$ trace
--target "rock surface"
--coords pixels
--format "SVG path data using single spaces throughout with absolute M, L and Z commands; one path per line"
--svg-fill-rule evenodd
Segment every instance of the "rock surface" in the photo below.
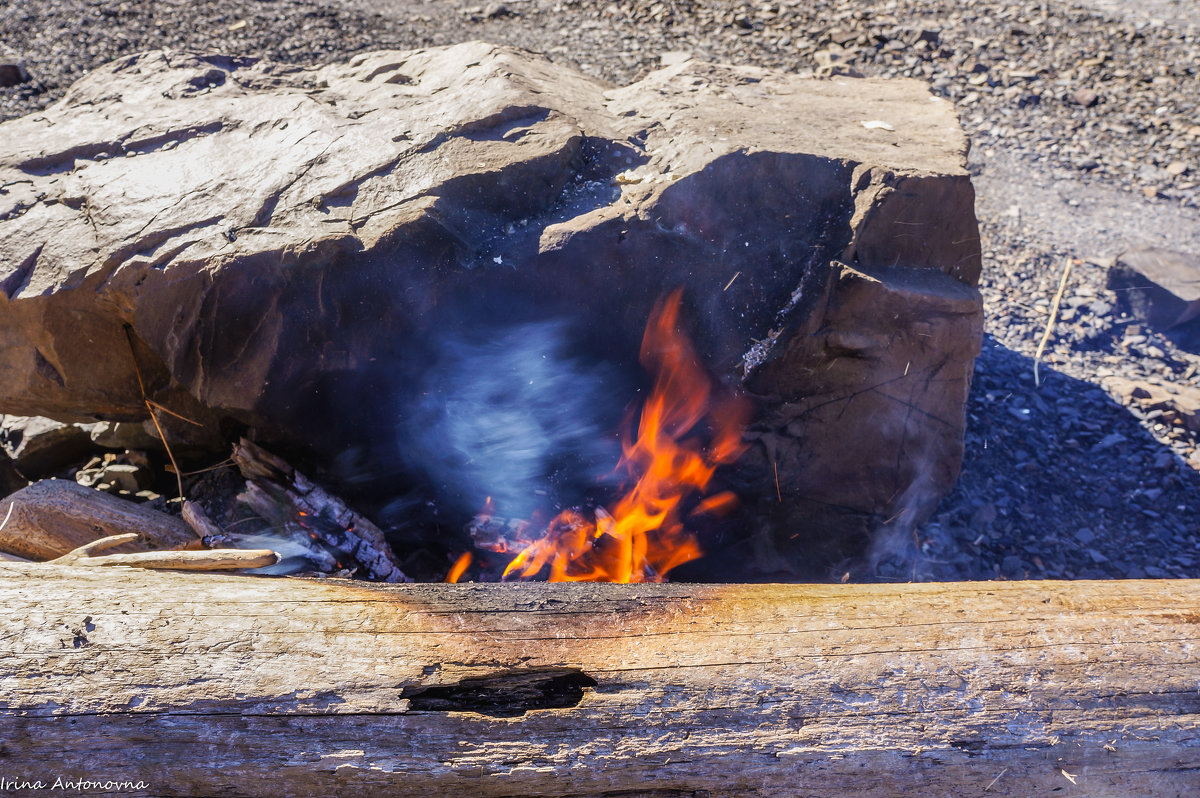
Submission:
M 92 442 L 87 432 L 77 426 L 35 416 L 31 417 L 6 415 L 0 417 L 0 447 L 20 472 L 29 478 L 37 478 L 66 467 L 88 454 L 92 448 Z
M 1184 428 L 1194 434 L 1200 432 L 1200 388 L 1193 385 L 1177 385 L 1129 380 L 1117 377 L 1110 377 L 1105 382 L 1106 387 L 1120 399 L 1123 404 L 1139 406 L 1148 413 L 1155 413 L 1154 418 L 1160 419 L 1162 423 Z
M 1149 248 L 1126 252 L 1119 256 L 1108 274 L 1107 287 L 1115 292 L 1119 307 L 1133 317 L 1148 324 L 1155 329 L 1163 330 L 1178 326 L 1200 315 L 1200 257 L 1160 248 Z
M 537 319 L 567 319 L 576 337 L 628 370 L 653 301 L 676 285 L 686 286 L 690 329 L 709 365 L 726 383 L 741 380 L 759 400 L 752 435 L 789 442 L 786 452 L 764 444 L 738 476 L 765 495 L 776 471 L 790 500 L 775 513 L 788 538 L 801 520 L 824 539 L 864 534 L 900 510 L 927 511 L 954 481 L 962 454 L 963 409 L 980 334 L 979 245 L 963 139 L 950 108 L 913 81 L 821 80 L 685 61 L 618 90 L 511 48 L 469 42 L 444 49 L 360 54 L 345 64 L 306 70 L 251 60 L 162 52 L 123 58 L 76 84 L 59 105 L 0 126 L 0 289 L 0 408 L 76 420 L 145 418 L 138 371 L 150 399 L 192 419 L 256 426 L 263 437 L 333 455 L 352 444 L 372 446 L 408 414 L 414 386 L 446 331 L 486 321 L 489 332 Z

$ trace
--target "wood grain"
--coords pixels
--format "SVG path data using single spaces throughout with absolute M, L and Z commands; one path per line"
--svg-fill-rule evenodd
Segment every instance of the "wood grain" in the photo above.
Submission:
M 1200 581 L 1042 582 L 895 585 L 380 585 L 0 563 L 0 769 L 7 778 L 91 777 L 147 783 L 121 795 L 541 795 L 1189 796 L 1200 788 Z

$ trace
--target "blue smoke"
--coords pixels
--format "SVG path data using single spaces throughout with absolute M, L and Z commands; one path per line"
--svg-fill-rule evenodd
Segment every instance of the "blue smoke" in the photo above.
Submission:
M 421 383 L 414 412 L 400 426 L 401 453 L 411 469 L 428 477 L 440 499 L 462 513 L 476 513 L 490 496 L 498 516 L 523 520 L 586 500 L 589 490 L 616 480 L 613 470 L 620 456 L 618 429 L 625 402 L 634 396 L 628 381 L 621 379 L 614 368 L 572 356 L 567 326 L 563 322 L 548 321 L 511 326 L 485 334 L 463 334 L 440 343 L 435 363 Z

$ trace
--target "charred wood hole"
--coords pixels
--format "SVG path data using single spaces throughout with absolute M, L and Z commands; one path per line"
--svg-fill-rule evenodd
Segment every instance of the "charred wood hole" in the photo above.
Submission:
M 401 692 L 401 697 L 409 700 L 411 711 L 444 712 L 471 712 L 497 718 L 521 717 L 529 710 L 542 709 L 562 709 L 576 707 L 583 698 L 585 688 L 595 688 L 598 682 L 578 669 L 558 668 L 553 669 L 508 671 L 477 678 L 468 678 L 452 684 L 425 687 L 421 686 L 407 687 Z

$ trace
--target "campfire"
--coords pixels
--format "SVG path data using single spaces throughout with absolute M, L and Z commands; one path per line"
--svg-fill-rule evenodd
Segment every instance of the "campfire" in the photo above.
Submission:
M 836 581 L 881 531 L 901 542 L 954 483 L 962 458 L 966 401 L 982 329 L 980 238 L 955 110 L 917 81 L 827 80 L 688 59 L 619 89 L 520 50 L 477 42 L 410 52 L 382 51 L 313 69 L 175 51 L 126 56 L 77 83 L 66 101 L 5 125 L 0 140 L 0 407 L 27 420 L 2 426 L 13 463 L 0 459 L 0 603 L 0 755 L 4 787 L 42 790 L 58 776 L 132 794 L 713 795 L 1041 793 L 1077 789 L 1128 794 L 1194 794 L 1197 586 L 1148 583 L 930 585 L 684 584 L 689 581 Z M 208 569 L 265 573 L 289 580 L 177 572 Z
M 680 322 L 684 291 L 677 288 L 654 304 L 645 328 L 638 358 L 650 381 L 647 399 L 626 411 L 619 459 L 611 468 L 611 501 L 561 507 L 551 517 L 538 511 L 521 520 L 501 517 L 492 496 L 466 526 L 464 537 L 473 545 L 458 555 L 443 581 L 456 582 L 468 576 L 477 581 L 539 580 L 631 583 L 665 581 L 672 570 L 703 555 L 704 547 L 692 526 L 728 513 L 738 505 L 738 496 L 729 489 L 712 490 L 716 470 L 732 463 L 747 449 L 743 437 L 751 404 L 711 378 Z M 240 486 L 232 509 L 213 513 L 212 502 L 189 499 L 177 472 L 173 475 L 180 487 L 182 519 L 200 539 L 186 547 L 195 551 L 165 560 L 175 567 L 211 567 L 218 562 L 233 562 L 232 568 L 263 564 L 211 551 L 253 550 L 259 558 L 271 550 L 281 562 L 271 562 L 260 572 L 333 574 L 386 582 L 411 581 L 404 569 L 412 554 L 370 519 L 280 457 L 245 439 L 235 445 L 227 469 L 235 467 L 245 481 Z M 44 494 L 54 483 L 45 483 L 9 504 L 23 509 L 14 533 L 48 522 L 38 510 L 48 504 Z M 181 539 L 177 530 L 172 538 L 149 542 L 152 547 L 177 548 Z M 117 562 L 145 562 L 144 555 L 114 554 Z M 97 551 L 130 541 L 128 535 L 106 542 Z M 82 549 L 71 556 L 88 556 L 93 549 Z M 75 532 L 72 546 L 87 539 Z M 119 512 L 119 501 L 108 512 Z
M 502 578 L 534 578 L 546 572 L 549 581 L 660 582 L 675 567 L 703 555 L 697 536 L 686 529 L 685 518 L 720 513 L 734 507 L 738 498 L 730 491 L 705 495 L 717 467 L 734 461 L 746 448 L 741 438 L 748 414 L 747 402 L 734 396 L 722 397 L 702 367 L 694 347 L 678 327 L 682 289 L 657 302 L 645 331 L 639 359 L 653 377 L 653 388 L 640 411 L 635 432 L 626 434 L 617 469 L 624 472 L 626 489 L 610 511 L 604 507 L 565 509 L 543 525 L 536 518 L 516 522 L 514 539 L 525 545 L 503 571 Z M 480 546 L 501 554 L 509 551 L 509 541 L 502 537 L 489 542 L 483 532 L 494 523 L 491 499 L 472 527 Z M 472 559 L 469 552 L 458 558 L 446 581 L 458 581 Z

